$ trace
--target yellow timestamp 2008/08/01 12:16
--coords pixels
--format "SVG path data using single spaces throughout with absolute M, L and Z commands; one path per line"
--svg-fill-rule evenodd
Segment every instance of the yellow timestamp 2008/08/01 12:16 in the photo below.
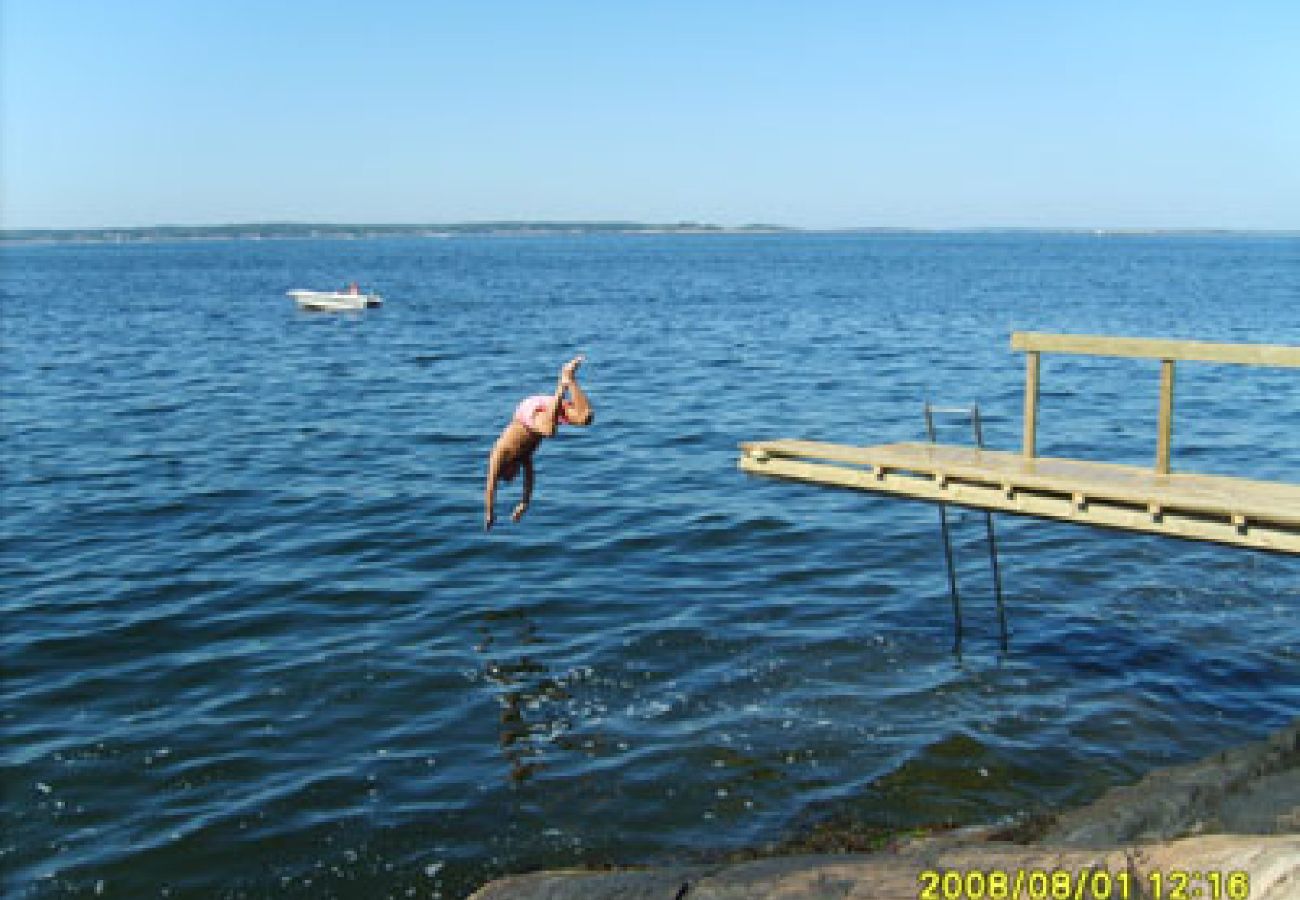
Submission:
M 1243 871 L 1153 870 L 1144 876 L 1125 871 L 1114 873 L 1104 870 L 1086 869 L 1077 871 L 1032 869 L 925 870 L 919 873 L 917 900 L 1140 900 L 1250 900 L 1250 873 Z

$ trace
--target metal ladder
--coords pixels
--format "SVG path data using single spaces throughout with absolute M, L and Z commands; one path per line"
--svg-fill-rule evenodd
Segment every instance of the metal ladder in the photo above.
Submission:
M 954 618 L 954 652 L 960 655 L 963 629 L 960 597 L 952 548 L 946 502 L 938 504 L 949 586 Z M 1000 629 L 1000 645 L 1003 653 L 1008 651 L 1008 637 L 998 556 L 996 534 L 991 512 L 986 510 L 984 514 Z M 981 419 L 978 403 L 967 407 L 935 407 L 927 400 L 924 405 L 924 414 L 928 439 L 932 444 L 937 442 L 934 418 L 935 414 L 962 416 L 970 420 L 976 446 L 982 450 L 984 445 Z

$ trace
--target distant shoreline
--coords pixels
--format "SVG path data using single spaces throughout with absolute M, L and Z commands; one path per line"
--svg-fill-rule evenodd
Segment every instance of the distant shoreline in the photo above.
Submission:
M 759 224 L 731 227 L 685 222 L 669 224 L 622 222 L 483 222 L 440 224 L 271 223 L 177 226 L 173 225 L 61 229 L 0 229 L 0 242 L 80 242 L 111 243 L 198 240 L 352 239 L 399 237 L 444 238 L 463 236 L 536 236 L 590 234 L 650 234 L 783 233 L 797 230 L 780 226 Z
M 356 240 L 397 237 L 446 238 L 465 236 L 534 236 L 622 234 L 727 235 L 779 234 L 954 235 L 1045 234 L 1114 237 L 1147 236 L 1300 237 L 1300 231 L 1212 228 L 977 227 L 953 228 L 866 227 L 834 228 L 803 228 L 770 224 L 731 226 L 690 222 L 668 223 L 602 222 L 484 222 L 441 224 L 388 224 L 272 223 L 216 225 L 111 227 L 58 229 L 0 229 L 0 243 L 119 243 L 230 240 L 335 239 Z

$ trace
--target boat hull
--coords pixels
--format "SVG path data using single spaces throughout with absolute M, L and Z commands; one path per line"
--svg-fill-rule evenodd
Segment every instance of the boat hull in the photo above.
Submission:
M 382 305 L 382 298 L 376 294 L 355 294 L 344 292 L 328 292 L 304 290 L 294 290 L 287 293 L 301 309 L 312 311 L 332 312 L 343 311 L 355 311 Z

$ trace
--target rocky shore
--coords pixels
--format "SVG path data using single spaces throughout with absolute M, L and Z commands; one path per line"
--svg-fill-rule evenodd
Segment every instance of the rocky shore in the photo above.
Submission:
M 1062 896 L 1116 900 L 1179 897 L 1201 900 L 1300 900 L 1300 723 L 1299 719 L 1271 738 L 1214 755 L 1195 763 L 1155 771 L 1134 785 L 1112 789 L 1090 805 L 1007 828 L 977 828 L 892 842 L 878 852 L 781 856 L 735 863 L 605 871 L 560 871 L 511 876 L 491 882 L 473 895 L 473 900 L 745 900 L 765 898 L 919 900 L 932 887 L 934 900 L 1039 898 Z M 962 873 L 963 882 L 941 880 L 946 873 Z M 1055 882 L 1048 881 L 1054 871 L 1071 873 Z

